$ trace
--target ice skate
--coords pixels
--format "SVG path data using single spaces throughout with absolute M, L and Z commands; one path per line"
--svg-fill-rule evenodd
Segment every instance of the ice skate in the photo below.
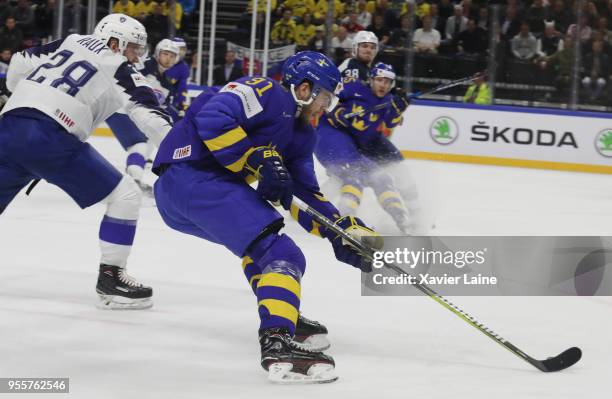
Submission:
M 327 338 L 328 331 L 326 327 L 320 323 L 309 319 L 305 317 L 300 313 L 296 325 L 295 335 L 293 339 L 295 343 L 300 349 L 319 352 L 329 349 L 331 345 L 330 341 Z
M 105 309 L 144 309 L 152 307 L 152 288 L 143 285 L 137 282 L 130 276 L 126 273 L 125 268 L 102 264 L 101 263 L 96 290 L 99 296 L 98 308 Z
M 321 352 L 306 351 L 297 347 L 286 328 L 269 328 L 260 331 L 259 338 L 261 349 L 261 366 L 268 371 L 268 378 L 272 383 L 291 384 L 328 383 L 339 379 L 334 370 L 335 366 L 333 358 Z

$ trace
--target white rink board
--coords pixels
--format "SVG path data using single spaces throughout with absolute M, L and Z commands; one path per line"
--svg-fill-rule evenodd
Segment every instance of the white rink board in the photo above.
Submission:
M 503 106 L 478 106 L 428 101 L 416 101 L 404 114 L 405 121 L 393 134 L 393 142 L 410 157 L 465 162 L 546 168 L 588 172 L 612 173 L 612 115 L 581 112 L 572 112 L 557 110 L 541 110 Z M 610 142 L 607 148 L 601 140 L 610 131 Z M 440 135 L 440 129 L 446 130 L 446 134 Z

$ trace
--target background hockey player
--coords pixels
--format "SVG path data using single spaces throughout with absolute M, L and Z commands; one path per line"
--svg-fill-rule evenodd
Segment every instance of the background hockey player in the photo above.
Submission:
M 405 205 L 411 206 L 416 214 L 418 209 L 416 187 L 405 168 L 396 181 L 391 177 L 392 167 L 405 161 L 402 154 L 385 136 L 394 128 L 402 122 L 402 114 L 408 106 L 408 100 L 402 96 L 396 96 L 389 94 L 395 83 L 395 74 L 391 66 L 383 63 L 376 63 L 370 73 L 369 85 L 357 80 L 346 84 L 340 96 L 340 103 L 334 111 L 320 121 L 317 131 L 319 139 L 315 153 L 318 159 L 326 168 L 327 172 L 341 181 L 339 208 L 342 214 L 355 215 L 362 199 L 364 187 L 372 187 L 380 204 L 393 219 L 398 227 L 403 233 L 412 234 L 414 229 L 413 222 Z M 346 114 L 365 110 L 382 103 L 390 103 L 389 107 L 369 112 L 347 119 Z
M 371 67 L 378 52 L 379 41 L 377 37 L 373 32 L 367 31 L 359 31 L 354 35 L 352 48 L 351 57 L 346 59 L 339 67 L 344 83 L 359 81 L 367 82 L 369 77 Z
M 146 162 L 156 147 L 129 117 L 125 110 L 119 110 L 105 121 L 128 154 L 126 161 L 126 171 L 137 183 L 145 195 L 152 197 L 152 187 L 143 181 Z M 169 39 L 163 39 L 156 46 L 153 57 L 149 58 L 142 63 L 142 68 L 138 70 L 145 78 L 153 90 L 160 106 L 169 113 L 172 100 L 172 94 L 175 88 L 166 77 L 165 73 L 177 63 L 179 54 L 179 47 Z
M 72 35 L 39 47 L 35 47 L 14 55 L 8 71 L 7 86 L 13 93 L 3 109 L 0 119 L 0 214 L 21 189 L 33 180 L 42 179 L 61 188 L 83 209 L 101 201 L 108 206 L 99 231 L 101 258 L 97 288 L 102 307 L 151 307 L 152 289 L 133 280 L 125 271 L 127 260 L 134 238 L 142 193 L 132 178 L 124 176 L 85 141 L 94 128 L 120 107 L 124 107 L 137 126 L 158 143 L 170 129 L 170 119 L 159 107 L 154 94 L 144 78 L 132 65 L 144 51 L 146 32 L 139 22 L 122 14 L 112 14 L 103 18 L 96 27 L 93 35 Z
M 183 117 L 188 106 L 188 101 L 187 97 L 188 93 L 187 84 L 190 74 L 190 67 L 184 60 L 186 54 L 187 48 L 185 40 L 179 37 L 176 37 L 171 40 L 176 44 L 179 49 L 179 61 L 166 72 L 166 76 L 174 87 L 173 90 L 173 98 L 172 102 L 171 115 L 175 121 L 179 120 Z
M 305 350 L 292 340 L 299 315 L 300 299 L 300 282 L 306 266 L 303 253 L 293 240 L 280 232 L 283 226 L 283 218 L 268 202 L 278 203 L 296 215 L 305 230 L 321 235 L 330 241 L 338 260 L 366 270 L 371 268 L 353 248 L 343 244 L 340 237 L 320 227 L 290 206 L 294 194 L 351 232 L 372 233 L 358 218 L 341 217 L 336 208 L 321 195 L 314 171 L 313 152 L 316 136 L 308 121 L 313 115 L 333 108 L 342 85 L 339 71 L 326 56 L 315 52 L 301 52 L 289 58 L 283 68 L 282 85 L 270 79 L 247 77 L 229 83 L 218 92 L 206 91 L 193 102 L 182 121 L 177 124 L 163 142 L 154 161 L 153 170 L 160 175 L 154 188 L 158 210 L 167 224 L 174 229 L 223 245 L 238 257 L 244 258 L 245 274 L 253 285 L 257 297 L 260 320 L 261 363 L 273 381 L 294 382 L 324 382 L 336 380 L 333 359 L 323 353 Z M 250 186 L 245 180 L 258 181 L 257 190 Z

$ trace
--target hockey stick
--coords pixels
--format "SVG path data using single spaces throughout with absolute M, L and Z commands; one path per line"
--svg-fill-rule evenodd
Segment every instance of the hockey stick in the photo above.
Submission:
M 449 310 L 485 335 L 504 347 L 517 356 L 543 372 L 550 372 L 563 370 L 573 365 L 579 361 L 582 355 L 581 349 L 575 347 L 569 348 L 557 356 L 543 360 L 537 360 L 531 357 L 486 326 L 437 293 L 426 284 L 414 283 L 413 285 L 419 290 Z M 298 208 L 311 216 L 319 223 L 340 236 L 358 250 L 362 255 L 371 260 L 374 255 L 374 250 L 346 232 L 340 227 L 316 210 L 309 206 L 298 198 L 294 197 L 293 202 Z M 404 270 L 392 263 L 385 263 L 386 267 L 401 275 L 407 274 Z
M 439 92 L 465 83 L 470 83 L 476 80 L 482 76 L 484 76 L 484 72 L 479 72 L 471 76 L 459 79 L 442 84 L 424 92 L 417 92 L 407 95 L 407 99 L 410 101 L 415 98 Z M 376 105 L 372 107 L 355 112 L 349 113 L 344 115 L 344 118 L 350 118 L 370 112 L 385 108 L 391 105 L 390 101 Z

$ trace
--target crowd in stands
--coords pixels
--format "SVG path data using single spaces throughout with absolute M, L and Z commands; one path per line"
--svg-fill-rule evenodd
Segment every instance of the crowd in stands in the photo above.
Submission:
M 13 53 L 34 46 L 46 43 L 54 36 L 54 24 L 56 20 L 56 0 L 0 0 L 0 73 L 5 73 Z M 196 0 L 166 0 L 162 1 L 144 0 L 137 1 L 129 0 L 116 0 L 111 11 L 124 13 L 141 21 L 148 31 L 148 40 L 151 47 L 164 38 L 175 35 L 169 29 L 173 24 L 175 32 L 183 30 L 185 25 L 190 19 L 196 5 Z M 88 1 L 64 0 L 63 26 L 61 28 L 61 36 L 66 36 L 72 33 L 85 33 L 87 12 L 86 6 Z M 109 6 L 107 2 L 98 2 L 98 19 L 107 14 Z
M 402 73 L 405 62 L 406 49 L 411 44 L 415 54 L 415 76 L 451 78 L 486 69 L 493 42 L 498 67 L 496 80 L 514 83 L 549 85 L 564 94 L 568 92 L 575 56 L 574 43 L 580 42 L 581 50 L 580 80 L 586 100 L 604 102 L 612 98 L 610 59 L 612 55 L 612 0 L 517 0 L 497 1 L 475 0 L 422 0 L 402 1 L 380 0 L 335 0 L 331 49 L 338 63 L 350 55 L 351 39 L 360 30 L 369 30 L 376 34 L 380 42 L 379 58 L 394 65 Z M 325 22 L 328 0 L 272 0 L 272 13 L 271 46 L 295 44 L 298 50 L 326 51 L 326 38 Z M 260 0 L 257 9 L 258 39 L 262 39 L 266 0 Z M 498 3 L 498 33 L 492 36 L 492 6 Z M 252 8 L 251 0 L 245 14 L 245 26 L 249 25 Z M 582 16 L 578 22 L 578 8 L 582 4 Z

